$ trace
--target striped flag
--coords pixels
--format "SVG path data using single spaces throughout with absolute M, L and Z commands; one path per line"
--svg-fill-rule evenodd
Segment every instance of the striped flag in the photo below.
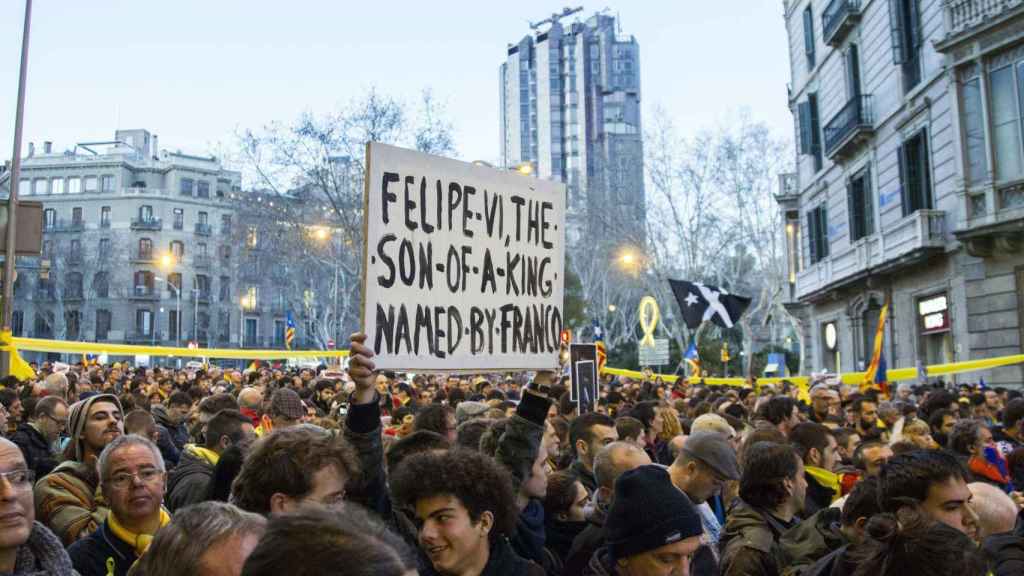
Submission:
M 699 354 L 695 342 L 691 342 L 684 355 L 684 360 L 690 365 L 692 375 L 700 377 L 700 363 Z
M 874 341 L 874 348 L 872 358 L 860 387 L 861 393 L 873 387 L 877 387 L 884 395 L 888 396 L 887 368 L 884 356 L 883 349 L 884 331 L 888 313 L 888 302 L 882 308 L 879 319 Z
M 287 350 L 292 350 L 292 343 L 294 339 L 296 327 L 293 318 L 292 313 L 289 311 L 287 315 L 285 334 L 285 345 Z

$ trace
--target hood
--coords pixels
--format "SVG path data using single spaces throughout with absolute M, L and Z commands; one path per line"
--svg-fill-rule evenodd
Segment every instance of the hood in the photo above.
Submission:
M 169 429 L 175 428 L 178 426 L 171 422 L 167 409 L 162 405 L 159 404 L 151 407 L 151 412 L 157 424 L 163 425 Z
M 796 562 L 803 563 L 823 556 L 847 543 L 840 530 L 841 509 L 831 507 L 820 510 L 796 526 L 783 533 L 779 540 L 780 547 Z

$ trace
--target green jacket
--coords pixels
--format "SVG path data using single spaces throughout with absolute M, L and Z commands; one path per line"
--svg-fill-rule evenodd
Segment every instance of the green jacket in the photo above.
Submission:
M 830 507 L 820 510 L 796 526 L 783 533 L 779 542 L 781 548 L 785 555 L 785 563 L 784 576 L 797 576 L 829 553 L 849 543 L 840 531 L 841 509 Z
M 49 474 L 38 480 L 34 488 L 34 497 L 36 509 L 36 520 L 49 527 L 66 547 L 95 531 L 106 519 L 108 512 L 107 504 L 100 493 L 96 473 L 86 464 L 75 461 L 65 461 L 59 465 Z
M 779 543 L 779 539 L 785 528 L 767 512 L 763 512 L 748 505 L 742 499 L 737 499 L 735 505 L 729 510 L 725 527 L 720 539 L 721 558 L 720 562 L 721 576 L 780 576 L 784 562 L 784 556 Z

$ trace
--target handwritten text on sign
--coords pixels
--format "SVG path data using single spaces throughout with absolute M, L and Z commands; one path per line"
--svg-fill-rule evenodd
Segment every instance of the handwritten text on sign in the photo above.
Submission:
M 381 369 L 460 370 L 491 369 L 546 369 L 556 367 L 562 321 L 564 270 L 564 185 L 509 172 L 446 159 L 372 142 L 368 147 L 366 194 L 366 275 L 364 289 L 364 328 L 376 354 L 375 363 Z

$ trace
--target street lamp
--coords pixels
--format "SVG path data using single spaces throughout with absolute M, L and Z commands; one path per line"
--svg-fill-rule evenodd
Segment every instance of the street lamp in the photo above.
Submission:
M 334 262 L 334 283 L 333 312 L 334 322 L 333 337 L 336 341 L 340 340 L 339 300 L 340 268 L 339 262 L 340 258 L 340 254 L 335 254 L 332 259 Z M 317 227 L 314 231 L 313 235 L 315 239 L 321 242 L 327 242 L 332 236 L 332 231 L 326 227 Z M 331 248 L 335 247 L 332 242 Z
M 616 305 L 612 304 L 609 304 L 608 306 L 608 310 L 610 313 L 614 313 L 617 309 Z

